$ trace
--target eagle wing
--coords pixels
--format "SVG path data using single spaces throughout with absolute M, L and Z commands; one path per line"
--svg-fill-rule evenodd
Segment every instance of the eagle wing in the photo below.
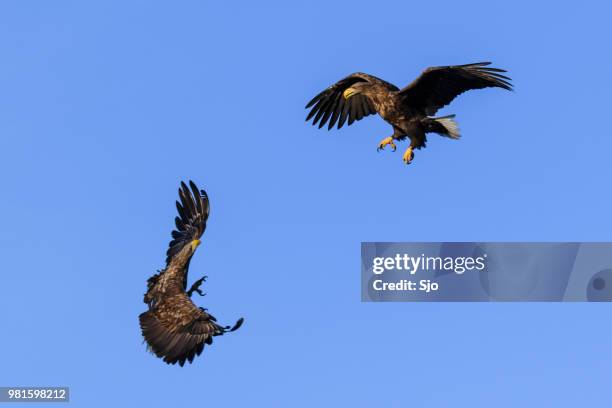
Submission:
M 507 71 L 501 69 L 488 67 L 491 62 L 481 62 L 466 65 L 433 67 L 427 68 L 418 78 L 399 92 L 400 96 L 407 105 L 424 112 L 428 115 L 434 115 L 439 109 L 448 104 L 456 97 L 465 91 L 490 87 L 498 87 L 508 90 L 512 90 L 511 78 L 500 74 Z
M 344 91 L 353 85 L 358 82 L 385 82 L 378 78 L 364 73 L 354 73 L 339 81 L 329 87 L 317 95 L 306 105 L 306 109 L 312 107 L 305 121 L 308 121 L 314 117 L 313 124 L 321 128 L 329 121 L 328 130 L 334 127 L 337 121 L 337 128 L 340 129 L 344 124 L 348 117 L 348 125 L 369 115 L 377 113 L 376 111 L 366 96 L 362 94 L 357 94 L 346 100 L 343 95 Z
M 172 240 L 167 251 L 166 266 L 170 265 L 173 257 L 181 251 L 184 246 L 201 237 L 206 229 L 206 224 L 210 210 L 209 200 L 205 190 L 199 190 L 193 181 L 189 181 L 189 187 L 182 181 L 179 190 L 179 201 L 176 201 L 176 207 L 179 215 L 175 219 L 175 223 L 176 229 L 172 231 Z M 183 280 L 183 289 L 186 289 L 189 265 L 190 259 L 185 268 Z
M 213 341 L 213 336 L 223 335 L 224 333 L 236 330 L 243 324 L 243 318 L 239 319 L 232 328 L 228 326 L 223 327 L 216 323 L 216 319 L 204 310 L 196 306 L 184 291 L 176 295 L 170 297 L 160 304 L 158 308 L 142 313 L 139 317 L 142 333 L 151 351 L 168 364 L 174 364 L 178 362 L 181 367 L 187 361 L 191 364 L 195 356 L 202 354 L 205 344 L 211 345 Z

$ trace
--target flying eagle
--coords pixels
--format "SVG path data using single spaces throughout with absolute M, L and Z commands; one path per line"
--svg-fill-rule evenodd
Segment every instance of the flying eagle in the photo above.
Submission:
M 377 113 L 393 127 L 393 134 L 380 142 L 377 151 L 383 150 L 389 144 L 394 152 L 396 148 L 395 142 L 410 138 L 411 142 L 403 157 L 403 161 L 408 165 L 414 157 L 414 150 L 426 146 L 426 133 L 436 133 L 442 136 L 458 139 L 460 135 L 454 116 L 432 117 L 438 110 L 451 102 L 456 97 L 467 90 L 495 87 L 512 90 L 511 79 L 502 74 L 505 70 L 488 67 L 490 61 L 470 64 L 454 66 L 431 67 L 424 70 L 420 77 L 402 89 L 374 76 L 363 73 L 355 73 L 337 82 L 316 96 L 306 105 L 306 109 L 312 107 L 305 121 L 314 117 L 313 124 L 321 128 L 329 121 L 328 131 L 336 124 L 338 129 L 342 127 L 348 119 L 348 125 L 369 115 Z
M 179 216 L 175 218 L 176 229 L 172 233 L 172 240 L 167 251 L 166 267 L 148 279 L 144 301 L 148 306 L 148 310 L 139 316 L 141 330 L 150 350 L 169 364 L 178 363 L 182 367 L 186 361 L 192 362 L 195 356 L 201 354 L 205 344 L 212 345 L 212 338 L 237 329 L 243 324 L 243 318 L 239 319 L 233 327 L 219 325 L 210 313 L 194 304 L 190 296 L 195 292 L 204 297 L 200 287 L 207 277 L 205 276 L 195 281 L 189 290 L 186 290 L 188 270 L 191 259 L 200 243 L 200 238 L 204 232 L 209 214 L 209 200 L 207 194 L 190 181 L 189 188 L 183 181 L 179 190 L 180 201 L 175 202 Z

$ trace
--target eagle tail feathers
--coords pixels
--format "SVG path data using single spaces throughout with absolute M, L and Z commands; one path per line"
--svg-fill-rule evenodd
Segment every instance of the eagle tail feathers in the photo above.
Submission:
M 425 121 L 426 128 L 426 132 L 430 132 L 434 133 L 454 139 L 458 139 L 461 137 L 458 125 L 454 119 L 455 115 L 454 114 L 436 118 L 427 118 Z

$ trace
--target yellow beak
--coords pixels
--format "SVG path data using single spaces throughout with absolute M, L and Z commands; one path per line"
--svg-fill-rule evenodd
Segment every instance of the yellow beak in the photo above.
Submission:
M 343 93 L 344 98 L 347 99 L 356 93 L 355 92 L 352 88 L 347 88 Z
M 192 250 L 195 250 L 201 243 L 202 242 L 198 239 L 195 240 L 191 242 Z

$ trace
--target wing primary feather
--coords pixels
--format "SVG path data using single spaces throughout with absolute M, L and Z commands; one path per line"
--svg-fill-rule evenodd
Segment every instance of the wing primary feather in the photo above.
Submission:
M 176 218 L 175 216 L 175 225 L 177 229 L 177 230 L 182 231 L 186 230 L 185 229 L 185 224 L 184 224 L 182 219 L 181 218 L 177 216 Z
M 348 105 L 345 101 L 338 123 L 338 129 L 342 128 L 343 124 L 344 125 L 349 114 L 349 103 Z
M 200 193 L 203 198 L 204 202 L 204 207 L 205 215 L 206 219 L 207 219 L 210 212 L 210 204 L 208 195 L 205 190 L 200 190 Z
M 491 64 L 490 60 L 485 62 L 480 62 L 466 64 L 456 66 L 458 67 L 463 67 L 480 66 L 486 66 Z M 452 66 L 449 68 L 453 68 Z
M 349 126 L 356 120 L 357 112 L 357 107 L 354 98 L 351 102 L 350 100 L 348 104 L 349 106 L 349 117 L 347 125 L 349 125 Z
M 328 130 L 331 130 L 334 126 L 337 121 L 338 118 L 344 107 L 344 99 L 345 98 L 341 97 L 337 99 L 337 104 L 335 105 L 333 113 L 328 126 Z
M 315 117 L 313 121 L 313 125 L 316 125 L 317 123 L 325 113 L 326 112 L 328 107 L 333 100 L 329 96 L 325 98 L 325 102 L 321 107 Z
M 177 211 L 179 214 L 184 223 L 188 223 L 188 218 L 183 207 L 179 201 L 176 201 L 176 205 Z
M 182 187 L 180 195 L 182 200 L 183 200 L 183 206 L 187 209 L 189 216 L 190 220 L 197 212 L 196 211 L 195 204 L 187 186 L 185 183 L 182 183 Z
M 337 105 L 339 97 L 337 95 L 332 101 L 332 103 L 326 108 L 326 112 L 325 113 L 321 119 L 318 127 L 319 129 L 323 127 L 326 123 L 329 118 L 334 111 Z M 340 99 L 341 98 L 343 96 L 339 95 Z
M 313 98 L 309 101 L 305 107 L 305 109 L 307 109 L 311 106 L 318 100 L 322 97 L 322 95 L 326 93 L 327 91 L 327 89 L 318 94 Z
M 196 208 L 198 214 L 202 214 L 203 212 L 203 206 L 202 201 L 199 190 L 195 184 L 191 179 L 189 182 L 192 193 L 195 200 Z
M 369 105 L 368 98 L 364 96 L 362 99 L 361 103 L 362 109 L 362 118 L 368 115 L 369 113 Z
M 321 106 L 323 101 L 323 99 L 322 99 L 317 102 L 317 103 L 312 109 L 309 113 L 306 119 L 306 121 L 308 121 L 317 113 Z

